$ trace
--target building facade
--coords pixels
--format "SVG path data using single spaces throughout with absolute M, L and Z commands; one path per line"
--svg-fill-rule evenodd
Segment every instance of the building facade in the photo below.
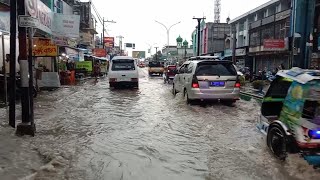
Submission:
M 226 23 L 214 23 L 210 22 L 206 23 L 203 20 L 200 25 L 200 54 L 206 54 L 218 52 L 223 51 L 225 48 L 225 40 L 226 36 L 230 33 L 230 25 Z M 198 40 L 198 36 L 197 29 L 195 29 L 192 34 L 193 52 L 195 56 L 197 53 Z
M 235 43 L 235 51 L 236 63 L 240 68 L 245 66 L 250 68 L 254 72 L 258 72 L 263 70 L 272 71 L 283 64 L 287 69 L 290 65 L 290 51 L 289 47 L 291 14 L 291 0 L 272 0 L 236 18 L 230 21 L 231 27 L 230 39 L 231 41 L 230 46 L 232 50 Z
M 263 70 L 267 70 L 271 71 L 282 65 L 286 68 L 296 67 L 318 69 L 320 64 L 320 36 L 320 0 L 271 0 L 266 3 L 230 21 L 231 27 L 230 38 L 225 42 L 231 41 L 230 46 L 231 50 L 235 42 L 236 60 L 237 64 L 240 59 L 245 59 L 240 63 L 251 68 L 254 73 Z M 244 57 L 237 52 L 244 52 L 244 49 L 247 53 Z

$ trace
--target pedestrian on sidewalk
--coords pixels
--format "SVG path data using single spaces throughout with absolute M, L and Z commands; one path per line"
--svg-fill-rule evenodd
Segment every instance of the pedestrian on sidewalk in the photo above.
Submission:
M 101 70 L 100 65 L 101 64 L 97 61 L 94 66 L 94 75 L 96 81 L 100 75 Z

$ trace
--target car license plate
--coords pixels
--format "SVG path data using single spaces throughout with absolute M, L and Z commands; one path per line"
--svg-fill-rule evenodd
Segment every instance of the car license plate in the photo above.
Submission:
M 210 82 L 210 86 L 217 87 L 224 87 L 225 86 L 225 82 L 221 81 L 213 81 L 215 82 Z

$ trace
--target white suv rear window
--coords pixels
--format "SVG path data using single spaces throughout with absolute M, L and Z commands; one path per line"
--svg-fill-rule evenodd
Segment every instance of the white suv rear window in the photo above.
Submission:
M 131 70 L 135 70 L 134 60 L 113 60 L 112 62 L 112 66 L 111 70 L 114 71 L 122 71 Z
M 215 75 L 222 76 L 236 76 L 237 74 L 237 73 L 232 63 L 199 63 L 196 70 L 196 76 L 217 76 Z

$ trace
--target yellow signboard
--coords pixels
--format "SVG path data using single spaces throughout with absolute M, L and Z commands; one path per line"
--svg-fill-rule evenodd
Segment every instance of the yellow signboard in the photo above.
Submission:
M 36 38 L 33 41 L 33 56 L 42 57 L 54 57 L 58 56 L 58 47 L 52 43 L 50 39 L 46 39 Z

